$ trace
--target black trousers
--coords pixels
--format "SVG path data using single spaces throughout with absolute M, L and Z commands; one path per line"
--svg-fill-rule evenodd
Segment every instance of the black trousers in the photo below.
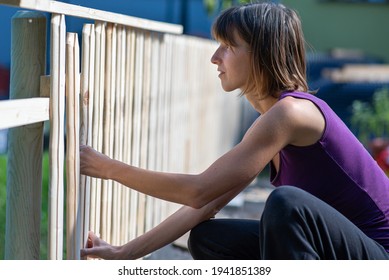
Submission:
M 389 259 L 389 255 L 382 246 L 366 235 L 343 215 L 329 205 L 308 193 L 295 187 L 283 186 L 275 189 L 268 198 L 264 211 L 260 220 L 221 219 L 212 219 L 204 222 L 192 229 L 188 242 L 189 250 L 194 259 L 235 259 L 292 260 L 323 259 L 329 260 L 368 259 Z

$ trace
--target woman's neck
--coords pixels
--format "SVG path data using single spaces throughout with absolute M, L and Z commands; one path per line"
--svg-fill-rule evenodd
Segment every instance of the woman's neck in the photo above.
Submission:
M 270 95 L 264 98 L 259 98 L 260 95 L 247 93 L 245 95 L 247 99 L 255 110 L 262 114 L 266 113 L 278 100 L 279 99 L 275 97 Z

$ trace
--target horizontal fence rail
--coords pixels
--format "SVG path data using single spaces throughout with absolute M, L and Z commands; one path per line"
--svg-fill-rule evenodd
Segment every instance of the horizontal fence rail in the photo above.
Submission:
M 49 120 L 49 98 L 42 98 L 37 97 L 33 98 L 12 100 L 7 100 L 0 102 L 0 111 L 4 117 L 0 119 L 0 129 L 10 128 Z
M 79 176 L 79 144 L 86 144 L 111 157 L 135 166 L 160 171 L 194 173 L 203 171 L 208 165 L 234 144 L 239 136 L 242 103 L 235 96 L 223 94 L 215 67 L 208 61 L 217 47 L 213 41 L 180 34 L 182 30 L 180 26 L 154 22 L 85 8 L 54 1 L 8 1 L 0 0 L 0 4 L 15 5 L 25 8 L 52 13 L 50 27 L 50 76 L 40 78 L 49 87 L 50 97 L 40 104 L 34 99 L 28 100 L 33 116 L 35 109 L 45 109 L 41 116 L 37 117 L 36 122 L 47 120 L 47 108 L 49 104 L 50 138 L 49 149 L 50 161 L 48 259 L 57 259 L 79 259 L 79 250 L 84 245 L 88 231 L 93 230 L 108 242 L 117 245 L 125 243 L 151 229 L 177 209 L 177 205 L 154 198 L 132 190 L 113 181 Z M 74 16 L 97 20 L 93 23 L 85 23 L 81 35 L 68 31 L 65 24 L 65 16 Z M 0 109 L 11 110 L 16 101 L 0 102 Z M 27 124 L 14 115 L 8 127 Z M 7 258 L 21 258 L 21 254 L 11 247 Z M 64 228 L 67 236 L 64 241 Z
M 69 4 L 58 1 L 40 0 L 1 0 L 0 3 L 6 5 L 32 10 L 57 14 L 63 14 L 69 16 L 77 17 L 87 19 L 114 23 L 152 31 L 181 34 L 183 30 L 182 26 L 178 25 L 161 22 L 139 18 L 129 16 L 100 10 L 93 9 L 76 5 Z

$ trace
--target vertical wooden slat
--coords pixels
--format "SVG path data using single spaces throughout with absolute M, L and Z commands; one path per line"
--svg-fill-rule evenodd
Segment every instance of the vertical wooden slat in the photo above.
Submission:
M 141 31 L 136 31 L 136 52 L 134 86 L 134 101 L 133 124 L 133 135 L 132 158 L 132 165 L 139 167 L 140 165 L 140 155 L 142 116 L 142 111 L 143 77 L 143 67 L 144 45 L 144 33 Z M 143 205 L 144 195 L 136 192 L 132 196 L 132 203 L 138 207 L 136 212 L 131 211 L 131 215 L 137 215 L 133 218 L 136 222 L 136 235 L 142 234 L 144 225 L 143 222 Z
M 150 83 L 150 102 L 149 137 L 148 165 L 148 168 L 152 170 L 157 170 L 158 137 L 158 100 L 160 80 L 159 79 L 160 65 L 159 61 L 160 57 L 160 40 L 161 36 L 157 33 L 152 33 L 151 42 L 151 62 Z M 157 199 L 150 196 L 147 199 L 147 215 L 148 219 L 146 223 L 146 230 L 148 230 L 157 224 L 160 219 L 160 212 L 157 205 L 158 205 Z
M 141 147 L 140 167 L 147 169 L 149 168 L 148 164 L 149 144 L 150 110 L 150 101 L 151 79 L 151 70 L 152 66 L 151 53 L 152 48 L 151 41 L 151 32 L 145 32 L 144 47 L 144 54 L 143 85 L 142 108 L 142 120 L 141 143 Z M 150 199 L 146 194 L 143 198 L 143 205 L 144 205 L 142 209 L 143 213 L 143 220 L 144 226 L 143 231 L 149 230 L 151 227 L 151 217 L 148 213 L 148 208 L 152 207 L 149 205 Z
M 166 34 L 160 34 L 158 40 L 158 53 L 157 62 L 159 66 L 158 72 L 156 74 L 158 77 L 158 86 L 156 90 L 158 97 L 157 101 L 157 105 L 156 142 L 157 148 L 156 152 L 155 165 L 156 170 L 161 171 L 165 171 L 166 169 L 163 162 L 164 160 L 166 131 L 165 130 L 165 114 L 166 110 L 165 105 L 165 99 L 167 92 L 166 84 L 167 76 L 166 69 L 168 62 L 166 52 L 167 51 Z M 164 215 L 163 211 L 165 202 L 157 198 L 154 208 L 155 216 L 154 227 L 163 219 Z
M 133 102 L 132 125 L 132 134 L 131 157 L 131 164 L 135 166 L 139 166 L 140 137 L 141 117 L 142 88 L 143 70 L 143 34 L 139 31 L 135 31 L 135 53 L 134 62 L 135 66 L 134 77 L 134 89 Z M 135 238 L 141 231 L 138 223 L 139 215 L 139 198 L 140 194 L 137 192 L 131 192 L 131 222 L 132 238 Z
M 100 91 L 100 77 L 101 51 L 101 39 L 102 23 L 95 22 L 95 40 L 94 45 L 95 47 L 93 60 L 94 62 L 94 70 L 93 68 L 94 76 L 94 81 L 93 85 L 94 89 L 94 96 L 90 103 L 90 107 L 94 109 L 90 111 L 92 112 L 91 135 L 91 142 L 90 144 L 93 149 L 98 149 L 98 124 L 100 109 L 99 103 Z M 99 235 L 100 231 L 97 220 L 97 211 L 98 207 L 97 202 L 98 184 L 100 180 L 92 177 L 90 180 L 90 230 L 94 232 Z
M 126 34 L 124 26 L 118 26 L 117 33 L 117 38 L 116 77 L 115 86 L 116 84 L 115 97 L 116 102 L 115 105 L 115 123 L 114 130 L 115 128 L 114 147 L 114 158 L 120 161 L 123 161 L 124 116 L 124 100 L 125 90 L 124 86 L 125 82 L 125 62 Z M 113 187 L 113 206 L 112 229 L 112 244 L 120 244 L 120 233 L 122 229 L 121 217 L 123 213 L 122 197 L 124 194 L 124 187 L 115 181 Z
M 157 74 L 159 78 L 158 88 L 157 113 L 158 111 L 157 122 L 157 135 L 156 139 L 158 140 L 156 144 L 157 145 L 156 160 L 156 170 L 161 171 L 166 171 L 166 167 L 164 166 L 165 144 L 166 135 L 165 122 L 166 118 L 165 117 L 166 110 L 165 105 L 165 98 L 168 90 L 166 84 L 167 76 L 168 72 L 166 74 L 168 62 L 167 57 L 167 38 L 166 34 L 161 34 L 159 40 L 159 50 L 158 63 L 160 66 Z M 164 218 L 164 208 L 165 202 L 161 200 L 157 200 L 155 207 L 155 212 L 158 213 L 156 218 L 157 218 L 155 225 Z
M 136 37 L 135 30 L 131 28 L 127 28 L 126 37 L 125 81 L 125 114 L 124 118 L 125 122 L 124 124 L 125 128 L 124 141 L 125 144 L 124 149 L 124 161 L 129 164 L 132 164 L 133 153 L 132 149 L 133 143 L 133 118 L 134 90 L 135 68 L 135 41 Z M 125 193 L 124 212 L 126 216 L 125 220 L 125 229 L 123 230 L 122 243 L 128 240 L 135 238 L 136 234 L 136 220 L 133 218 L 137 208 L 137 197 L 137 193 L 134 191 L 126 188 Z
M 93 124 L 92 139 L 92 147 L 101 153 L 103 150 L 103 124 L 104 102 L 105 69 L 106 39 L 106 32 L 105 23 L 101 22 L 95 22 L 95 47 L 94 92 Z M 101 191 L 102 179 L 92 179 L 91 190 L 91 213 L 90 217 L 91 223 L 91 228 L 96 234 L 100 235 L 101 218 Z
M 163 112 L 162 114 L 163 124 L 163 139 L 162 137 L 163 144 L 163 148 L 161 158 L 161 165 L 162 171 L 170 171 L 169 158 L 170 153 L 169 149 L 170 145 L 170 128 L 171 114 L 170 107 L 171 103 L 172 85 L 172 66 L 173 56 L 174 36 L 166 33 L 165 40 L 165 52 L 164 54 L 165 58 L 164 81 L 165 79 L 164 88 L 164 92 L 162 108 Z M 163 217 L 167 217 L 169 214 L 169 205 L 165 201 L 162 205 L 161 212 Z
M 100 63 L 98 71 L 99 73 L 98 96 L 97 102 L 99 107 L 98 112 L 99 112 L 97 120 L 98 131 L 97 135 L 97 149 L 100 153 L 104 151 L 104 122 L 105 88 L 106 78 L 105 74 L 106 68 L 106 61 L 105 61 L 107 54 L 106 47 L 107 27 L 106 23 L 102 22 L 96 24 L 101 26 L 100 35 L 100 50 L 99 54 L 100 58 Z M 98 180 L 96 199 L 96 228 L 98 228 L 99 235 L 102 236 L 102 227 L 101 223 L 102 211 L 102 202 L 103 180 Z
M 51 31 L 51 84 L 50 92 L 51 96 L 50 101 L 50 154 L 49 158 L 50 164 L 49 206 L 49 238 L 48 259 L 63 259 L 63 216 L 64 186 L 63 182 L 64 176 L 64 121 L 65 99 L 65 59 L 66 37 L 66 28 L 64 15 L 52 14 Z
M 93 127 L 94 105 L 93 107 L 95 96 L 95 55 L 96 48 L 95 29 L 95 24 L 88 24 L 85 29 L 83 41 L 83 47 L 89 46 L 89 53 L 86 48 L 84 55 L 87 57 L 83 58 L 88 62 L 85 66 L 86 71 L 84 77 L 87 81 L 86 80 L 87 91 L 83 91 L 84 99 L 83 108 L 86 107 L 88 120 L 87 127 L 87 137 L 86 142 L 88 146 L 93 146 Z M 83 245 L 87 244 L 86 243 L 88 231 L 92 229 L 91 221 L 91 211 L 92 207 L 91 198 L 91 192 L 92 178 L 86 176 L 85 185 L 85 203 L 84 220 L 85 218 L 84 227 L 84 236 Z
M 80 138 L 80 144 L 92 145 L 92 134 L 91 130 L 92 128 L 93 104 L 94 64 L 94 50 L 95 46 L 94 41 L 94 24 L 85 24 L 82 33 L 82 47 L 81 70 L 81 76 L 80 91 L 82 103 L 81 109 Z M 82 175 L 80 179 L 81 207 L 81 218 L 82 232 L 81 243 L 83 247 L 86 244 L 87 236 L 90 226 L 90 177 Z
M 67 213 L 66 217 L 67 251 L 67 259 L 79 259 L 80 241 L 81 237 L 80 230 L 81 226 L 80 221 L 80 217 L 79 172 L 79 145 L 80 133 L 79 135 L 80 125 L 79 115 L 80 109 L 79 100 L 80 96 L 79 69 L 79 58 L 80 60 L 78 38 L 76 33 L 67 33 L 67 40 L 66 75 L 66 133 L 67 144 L 66 155 L 67 194 L 66 207 Z
M 113 157 L 113 139 L 114 133 L 113 129 L 114 123 L 115 88 L 116 72 L 116 27 L 114 24 L 108 23 L 106 29 L 106 41 L 105 64 L 105 75 L 104 92 L 102 92 L 104 101 L 103 126 L 103 132 L 102 145 L 103 153 L 110 157 Z M 111 226 L 112 198 L 112 180 L 102 180 L 101 199 L 101 237 L 111 243 Z

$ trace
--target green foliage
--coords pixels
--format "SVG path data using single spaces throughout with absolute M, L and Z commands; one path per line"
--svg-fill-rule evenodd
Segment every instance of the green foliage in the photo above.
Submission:
M 4 259 L 5 237 L 5 228 L 6 208 L 6 168 L 7 160 L 6 156 L 2 155 L 0 155 L 0 259 Z
M 374 93 L 371 103 L 363 102 L 356 100 L 352 103 L 352 107 L 351 124 L 356 134 L 360 141 L 366 145 L 370 139 L 378 137 L 388 137 L 389 133 L 389 88 L 382 88 Z
M 47 259 L 48 225 L 48 186 L 49 176 L 48 172 L 49 168 L 49 163 L 48 154 L 46 151 L 43 156 L 43 165 L 42 169 L 43 173 L 42 184 L 42 201 L 41 224 L 41 230 L 40 253 L 40 259 Z M 6 212 L 6 191 L 7 155 L 0 155 L 0 260 L 4 259 L 5 243 L 5 234 Z
M 41 232 L 40 237 L 41 235 L 40 246 L 40 259 L 46 260 L 48 256 L 47 252 L 48 238 L 48 201 L 49 197 L 48 193 L 49 181 L 49 156 L 48 152 L 44 152 L 43 156 L 42 167 L 42 199 L 41 222 Z

